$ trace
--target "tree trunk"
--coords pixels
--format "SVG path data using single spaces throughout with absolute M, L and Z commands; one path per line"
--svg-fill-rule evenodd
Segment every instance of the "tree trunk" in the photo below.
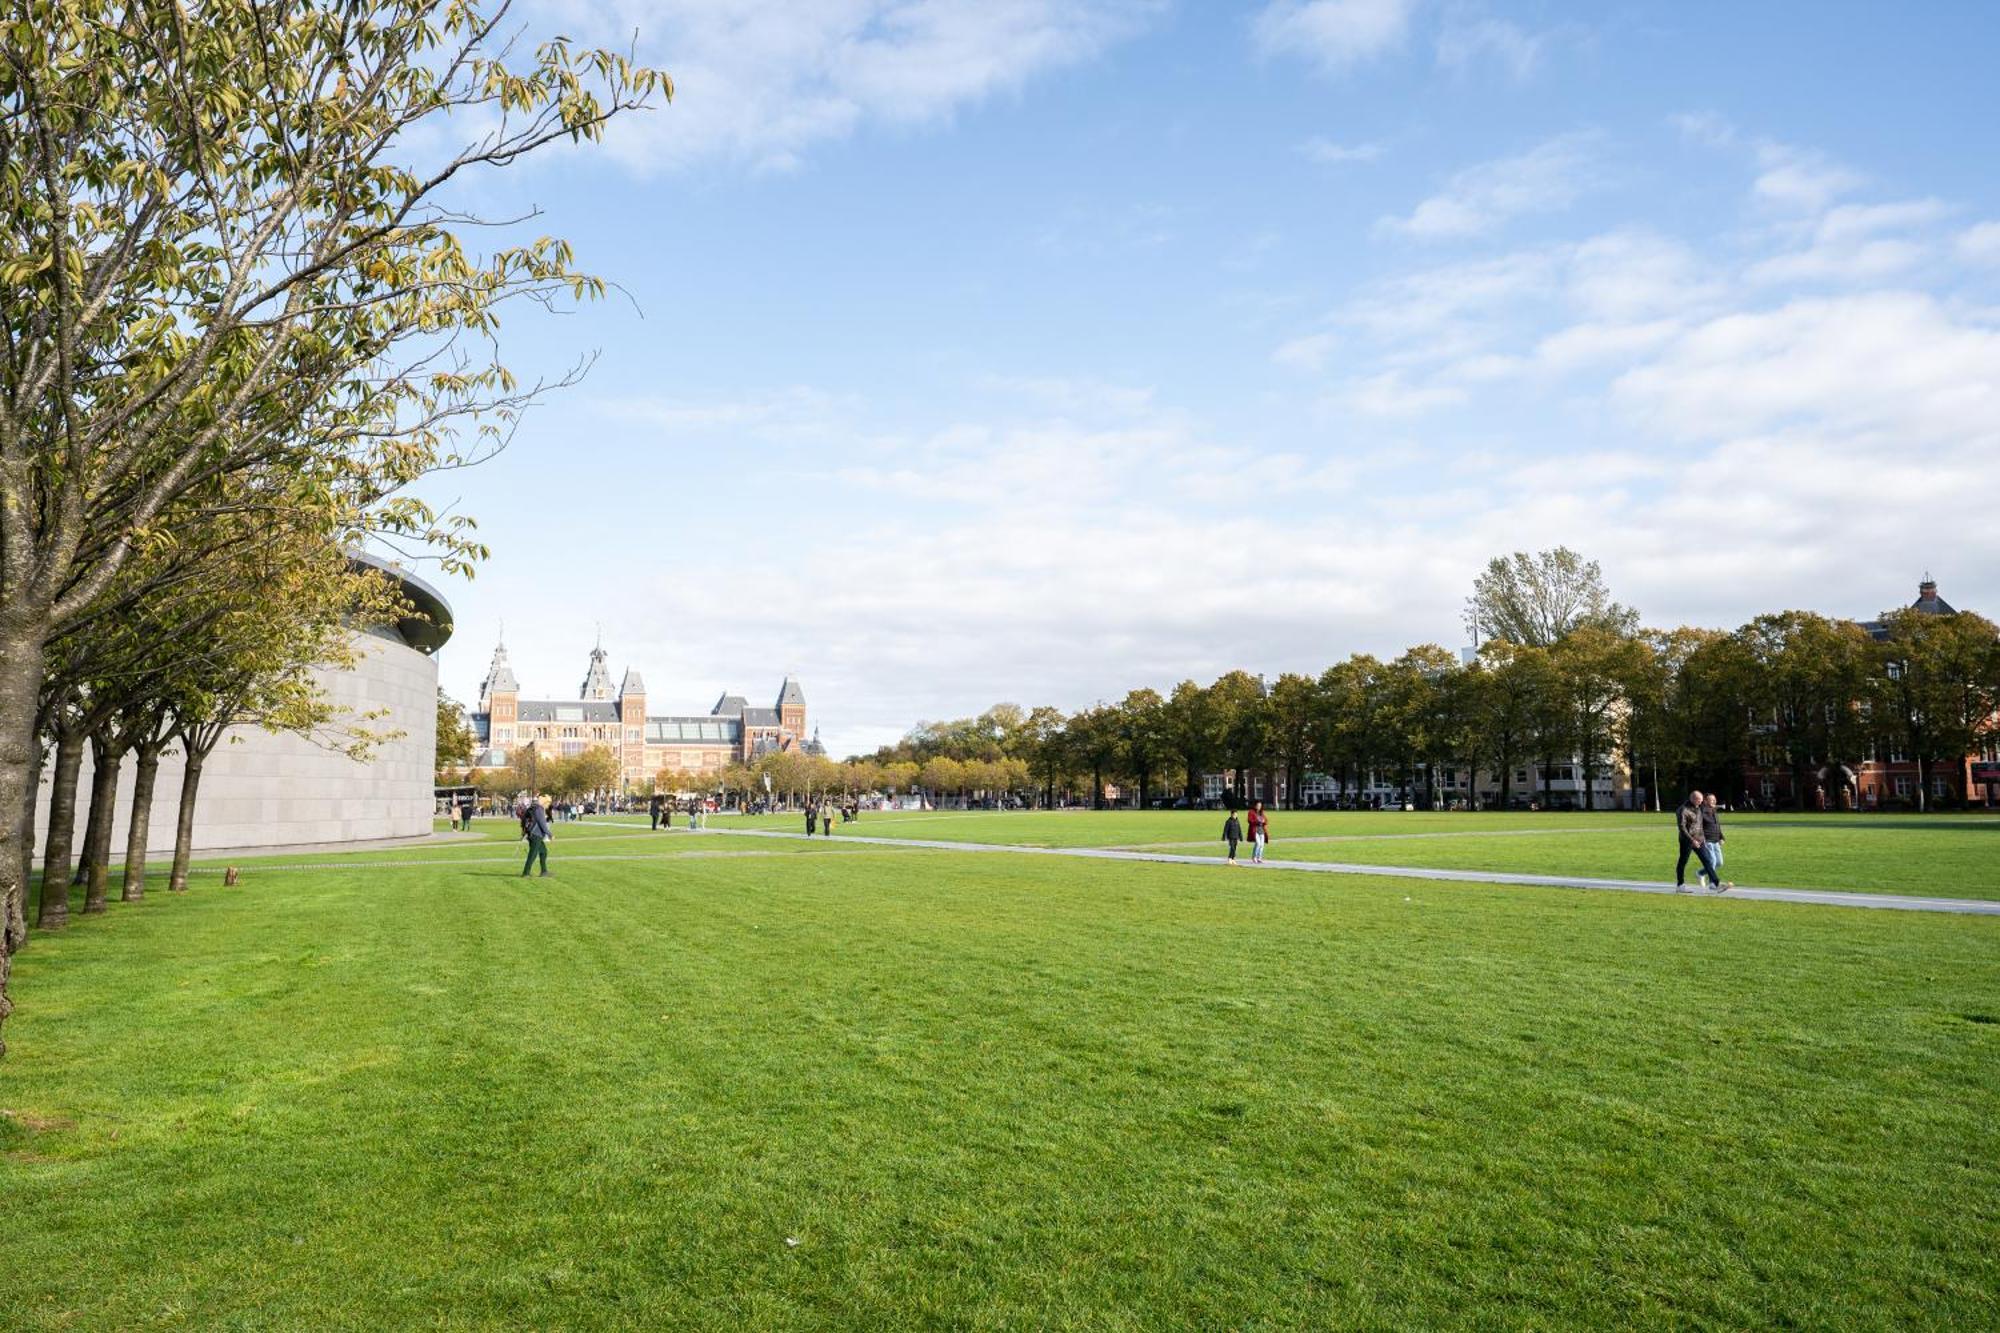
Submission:
M 38 742 L 38 705 L 44 662 L 45 625 L 29 623 L 12 616 L 0 620 L 0 846 L 7 853 L 0 856 L 0 901 L 8 901 L 25 892 L 18 849 L 22 841 L 32 836 L 31 827 L 23 823 L 28 795 L 26 787 Z M 0 947 L 0 1057 L 5 1054 L 4 1023 L 13 1006 L 7 990 L 13 956 Z
M 143 897 L 147 846 L 149 838 L 150 814 L 160 761 L 161 744 L 145 744 L 138 748 L 134 790 L 129 821 L 124 876 L 121 899 L 128 902 L 137 901 Z
M 18 843 L 19 879 L 4 895 L 4 938 L 0 938 L 0 952 L 12 954 L 25 945 L 28 931 L 25 907 L 27 888 L 32 869 L 33 840 L 32 833 L 39 793 L 39 782 L 46 756 L 41 744 L 41 735 L 38 721 L 32 758 L 24 787 L 23 819 Z
M 72 727 L 59 732 L 52 784 L 50 818 L 44 843 L 42 887 L 36 925 L 43 930 L 61 929 L 67 925 L 70 878 L 73 867 L 76 800 L 86 736 Z
M 81 886 L 87 882 L 88 869 L 93 851 L 98 845 L 101 826 L 98 816 L 98 808 L 93 784 L 92 797 L 84 802 L 85 825 L 81 843 L 72 865 L 69 883 L 73 886 Z M 93 753 L 93 782 L 98 766 L 98 757 Z M 90 738 L 85 736 L 85 744 L 91 744 Z
M 186 890 L 197 794 L 206 753 L 184 737 L 181 743 L 186 757 L 177 810 L 175 844 L 168 887 L 170 892 L 181 892 Z
M 86 915 L 106 911 L 111 827 L 115 817 L 115 799 L 122 755 L 115 752 L 109 742 L 99 737 L 93 737 L 91 742 L 94 767 L 88 830 L 86 835 L 83 864 L 78 868 L 84 877 L 85 898 L 82 910 Z

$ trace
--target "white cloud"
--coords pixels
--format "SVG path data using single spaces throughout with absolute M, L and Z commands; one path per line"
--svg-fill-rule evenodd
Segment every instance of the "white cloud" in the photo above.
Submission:
M 1323 369 L 1327 360 L 1338 341 L 1337 336 L 1327 331 L 1291 339 L 1278 347 L 1271 357 L 1275 363 L 1295 369 L 1317 372 Z
M 1310 160 L 1326 164 L 1364 163 L 1378 160 L 1384 151 L 1383 146 L 1378 143 L 1340 144 L 1321 136 L 1313 136 L 1300 145 L 1300 152 Z
M 1956 239 L 1956 248 L 1959 255 L 1969 261 L 1982 264 L 2000 264 L 2000 222 L 1989 221 L 1977 224 L 1961 232 Z
M 1466 390 L 1454 385 L 1414 383 L 1398 372 L 1391 371 L 1358 379 L 1349 384 L 1340 395 L 1340 402 L 1351 411 L 1366 417 L 1400 418 L 1417 416 L 1439 409 L 1456 406 L 1466 401 Z
M 1726 297 L 1727 284 L 1714 264 L 1701 258 L 1685 243 L 1644 229 L 1626 229 L 1593 237 L 1575 246 L 1568 254 L 1564 293 L 1569 306 L 1591 319 L 1628 322 L 1712 305 Z
M 1614 382 L 1614 396 L 1647 421 L 1693 436 L 1752 433 L 1806 420 L 1847 434 L 1892 429 L 1902 449 L 1930 441 L 1958 442 L 1991 437 L 2000 418 L 2000 330 L 1957 318 L 1932 296 L 1913 292 L 1885 291 L 1834 299 L 1799 299 L 1769 310 L 1727 314 L 1698 324 L 1673 341 L 1655 361 L 1630 369 Z
M 1926 239 L 1896 234 L 1924 230 L 1947 216 L 1949 210 L 1940 200 L 1924 199 L 1872 205 L 1849 204 L 1833 207 L 1818 218 L 1806 246 L 1767 259 L 1751 267 L 1748 276 L 1757 283 L 1836 281 L 1849 284 L 1876 281 L 1904 271 L 1921 262 L 1931 247 Z
M 1261 54 L 1294 54 L 1313 61 L 1328 72 L 1338 74 L 1403 44 L 1417 0 L 1271 0 L 1252 22 L 1252 39 Z
M 1455 174 L 1441 192 L 1423 201 L 1406 217 L 1381 219 L 1379 229 L 1423 240 L 1457 239 L 1483 234 L 1520 215 L 1565 210 L 1590 184 L 1589 176 L 1596 163 L 1600 137 L 1587 131 L 1558 136 L 1525 153 L 1469 167 Z
M 1781 210 L 1811 214 L 1823 210 L 1834 200 L 1867 184 L 1865 177 L 1818 152 L 1768 141 L 1758 144 L 1756 155 L 1760 171 L 1752 189 L 1759 200 Z
M 1463 73 L 1489 59 L 1504 68 L 1516 81 L 1524 81 L 1533 73 L 1543 54 L 1548 38 L 1546 34 L 1531 34 L 1511 22 L 1490 17 L 1471 19 L 1455 16 L 1447 21 L 1438 38 L 1437 59 L 1439 66 Z
M 1041 74 L 1085 61 L 1139 30 L 1161 7 L 1161 0 L 709 0 L 538 0 L 573 36 L 623 48 L 636 36 L 639 57 L 670 72 L 677 88 L 672 103 L 649 114 L 621 117 L 606 134 L 608 151 L 641 174 L 715 159 L 766 169 L 790 169 L 814 146 L 844 139 L 865 125 L 922 126 L 946 120 L 960 109 L 1018 89 Z

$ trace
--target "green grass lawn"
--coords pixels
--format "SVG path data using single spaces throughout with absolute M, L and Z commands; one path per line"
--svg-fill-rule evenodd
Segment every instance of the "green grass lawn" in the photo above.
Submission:
M 1671 880 L 1677 853 L 1672 815 L 1613 813 L 1296 813 L 1273 812 L 1272 859 L 1624 878 L 1655 882 Z M 2000 899 L 2000 818 L 1981 816 L 1812 816 L 1776 814 L 1725 816 L 1726 873 L 1740 885 L 1837 889 L 1910 895 Z M 1221 856 L 1221 812 L 1056 812 L 919 812 L 867 815 L 857 824 L 840 826 L 843 833 L 1018 845 L 1140 848 Z M 740 820 L 716 818 L 711 826 L 802 830 L 802 820 L 787 815 Z
M 522 882 L 477 831 L 436 865 L 281 868 L 252 860 L 236 889 L 209 878 L 36 940 L 15 962 L 17 1010 L 0 1076 L 1 1327 L 13 1328 L 1266 1328 L 1516 1326 L 1994 1327 L 2000 1310 L 2000 921 L 1713 900 L 1222 872 L 1193 867 L 689 838 L 593 860 L 632 841 L 559 828 L 555 880 Z

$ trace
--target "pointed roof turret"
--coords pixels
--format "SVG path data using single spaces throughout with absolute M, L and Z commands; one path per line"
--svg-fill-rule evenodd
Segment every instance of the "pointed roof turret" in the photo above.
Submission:
M 784 679 L 776 706 L 781 709 L 789 705 L 803 707 L 806 701 L 796 677 L 789 674 Z
M 591 651 L 589 670 L 578 697 L 582 700 L 607 700 L 613 697 L 606 655 L 600 644 Z
M 642 677 L 635 669 L 628 668 L 624 674 L 619 689 L 620 696 L 640 695 L 646 692 Z
M 1913 604 L 1913 609 L 1927 614 L 1942 615 L 1955 615 L 1955 609 L 1939 596 L 1936 583 L 1927 571 L 1919 586 L 1918 598 Z
M 497 643 L 487 675 L 481 687 L 481 697 L 482 703 L 496 692 L 519 692 L 519 685 L 509 663 L 503 641 Z
M 746 699 L 742 696 L 725 692 L 711 710 L 711 716 L 741 716 L 748 707 Z

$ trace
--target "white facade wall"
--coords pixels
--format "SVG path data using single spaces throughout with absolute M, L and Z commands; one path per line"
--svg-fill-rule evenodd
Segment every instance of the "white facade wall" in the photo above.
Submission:
M 361 633 L 354 638 L 363 658 L 352 671 L 322 671 L 318 677 L 336 711 L 373 730 L 405 733 L 378 747 L 370 763 L 358 763 L 303 736 L 270 734 L 256 727 L 236 729 L 217 746 L 206 762 L 197 801 L 193 848 L 201 850 L 290 846 L 423 836 L 432 832 L 438 670 L 435 659 L 396 640 Z M 161 763 L 149 829 L 149 854 L 172 852 L 182 775 L 180 755 L 171 751 Z M 136 763 L 128 754 L 121 769 L 111 860 L 114 868 L 123 861 Z M 75 842 L 81 848 L 92 777 L 87 750 L 78 789 Z M 37 813 L 36 849 L 44 848 L 51 776 L 45 767 Z M 381 710 L 386 715 L 362 722 L 363 715 Z

